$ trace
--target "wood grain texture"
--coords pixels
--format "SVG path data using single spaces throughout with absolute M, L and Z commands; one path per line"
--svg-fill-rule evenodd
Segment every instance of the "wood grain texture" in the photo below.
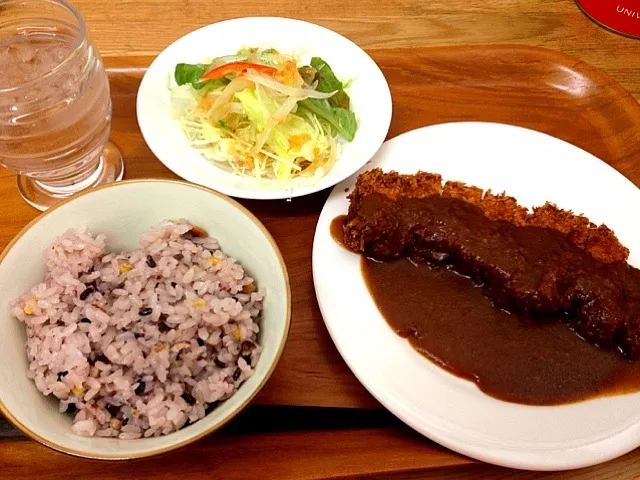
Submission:
M 378 50 L 373 54 L 389 82 L 394 102 L 394 114 L 389 137 L 421 126 L 448 121 L 467 120 L 499 121 L 525 126 L 549 133 L 584 148 L 612 165 L 640 185 L 640 105 L 622 88 L 609 77 L 598 70 L 572 57 L 546 49 L 517 46 L 478 46 Z M 264 404 L 371 408 L 379 406 L 349 371 L 330 340 L 317 305 L 311 275 L 311 250 L 314 231 L 318 216 L 328 191 L 291 201 L 242 201 L 269 229 L 281 249 L 290 274 L 293 302 L 291 333 L 282 358 L 273 376 L 256 402 Z M 126 165 L 126 178 L 174 177 L 151 153 L 140 135 L 135 116 L 135 97 L 140 79 L 151 58 L 115 57 L 105 60 L 110 69 L 114 114 L 112 138 L 122 151 Z M 0 193 L 10 207 L 0 219 L 0 247 L 4 246 L 36 212 L 20 200 L 10 172 L 2 171 L 0 175 Z
M 593 67 L 557 52 L 517 46 L 463 48 L 384 49 L 371 52 L 388 79 L 394 100 L 394 115 L 390 136 L 424 125 L 455 120 L 480 120 L 503 121 L 542 130 L 581 146 L 613 165 L 640 185 L 640 106 L 623 88 Z M 90 472 L 94 478 L 127 478 L 132 469 L 143 476 L 209 478 L 213 475 L 223 478 L 340 478 L 403 472 L 410 478 L 423 478 L 424 469 L 470 462 L 442 449 L 402 427 L 390 429 L 378 428 L 359 430 L 248 433 L 216 435 L 162 458 L 160 470 L 156 459 L 117 464 L 80 460 L 51 452 L 32 442 L 3 440 L 0 457 L 4 475 L 20 478 L 54 478 L 61 472 Z M 242 202 L 262 220 L 277 240 L 289 269 L 294 303 L 291 336 L 277 370 L 257 401 L 264 404 L 365 407 L 378 406 L 348 370 L 329 339 L 317 307 L 311 279 L 311 248 L 314 228 L 327 191 L 290 202 Z M 126 161 L 126 178 L 169 177 L 174 176 L 154 158 L 140 136 L 135 117 L 135 94 L 149 57 L 107 58 L 110 67 L 114 114 L 112 138 L 120 148 Z M 14 176 L 4 170 L 0 171 L 0 192 L 4 207 L 0 222 L 0 247 L 4 246 L 36 212 L 18 197 Z M 450 475 L 452 471 L 471 476 L 486 471 L 493 478 L 519 478 L 523 473 L 483 466 L 483 470 L 451 470 L 440 472 L 444 478 L 465 478 Z M 633 474 L 636 462 L 604 465 L 603 475 Z M 629 458 L 640 460 L 640 453 L 633 453 Z M 229 461 L 219 461 L 229 454 Z
M 368 480 L 484 480 L 489 479 L 498 480 L 640 480 L 640 450 L 636 450 L 619 458 L 607 463 L 587 468 L 561 472 L 526 472 L 482 464 L 468 465 L 450 468 L 440 468 L 424 472 L 404 472 L 396 474 L 375 474 L 370 476 Z
M 235 479 L 288 479 L 297 480 L 325 478 L 387 480 L 478 480 L 482 479 L 509 480 L 627 480 L 640 479 L 640 449 L 605 464 L 573 471 L 544 473 L 521 471 L 482 464 L 448 451 L 420 437 L 405 427 L 340 430 L 336 428 L 309 432 L 269 431 L 254 434 L 236 432 L 233 423 L 222 432 L 211 436 L 179 451 L 148 460 L 114 463 L 78 459 L 55 452 L 23 438 L 15 440 L 1 438 L 7 429 L 0 418 L 0 464 L 3 478 L 51 480 L 89 472 L 95 480 L 120 479 L 141 478 L 171 479 L 181 477 L 197 480 L 214 478 Z M 250 409 L 241 419 L 256 422 L 264 412 L 252 414 Z M 305 416 L 313 416 L 306 410 Z
M 93 0 L 74 0 L 84 17 L 101 53 L 123 55 L 156 54 L 178 38 L 198 27 L 226 19 L 244 16 L 286 16 L 311 21 L 332 29 L 346 36 L 368 50 L 393 47 L 415 47 L 493 43 L 497 44 L 514 43 L 552 48 L 573 55 L 602 69 L 640 99 L 640 76 L 637 71 L 640 54 L 640 41 L 616 35 L 601 28 L 584 16 L 572 0 L 330 0 L 319 2 L 315 0 L 272 0 L 265 2 L 250 0 L 218 0 L 213 4 L 206 0 L 113 0 L 108 2 Z
M 173 480 L 177 478 L 196 480 L 217 478 L 226 480 L 275 479 L 308 480 L 342 478 L 354 475 L 361 477 L 373 474 L 379 475 L 399 471 L 423 471 L 427 468 L 440 468 L 473 463 L 469 459 L 452 453 L 424 439 L 407 428 L 392 429 L 337 430 L 305 432 L 285 432 L 233 435 L 212 435 L 186 448 L 154 458 L 122 462 L 111 462 L 80 459 L 56 452 L 29 440 L 5 441 L 0 444 L 0 464 L 2 468 L 2 477 L 17 480 L 51 480 L 63 478 L 87 477 L 93 480 L 144 478 L 153 478 L 157 480 Z

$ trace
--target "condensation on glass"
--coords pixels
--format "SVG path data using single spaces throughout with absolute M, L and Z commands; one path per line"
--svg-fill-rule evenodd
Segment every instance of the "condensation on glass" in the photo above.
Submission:
M 111 103 L 108 80 L 100 55 L 91 41 L 81 16 L 71 5 L 61 0 L 4 0 L 0 5 L 0 164 L 17 173 L 20 192 L 27 202 L 42 211 L 59 200 L 86 188 L 121 179 L 123 174 L 123 162 L 118 150 L 108 142 L 111 119 Z

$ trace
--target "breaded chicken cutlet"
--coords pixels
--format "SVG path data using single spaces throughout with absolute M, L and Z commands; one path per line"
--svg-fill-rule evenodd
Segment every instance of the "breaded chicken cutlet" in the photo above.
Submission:
M 415 175 L 388 174 L 376 169 L 360 175 L 350 198 L 350 206 L 344 232 L 345 246 L 377 260 L 389 260 L 405 255 L 413 260 L 447 267 L 471 278 L 480 285 L 496 307 L 538 318 L 551 314 L 563 314 L 572 328 L 583 337 L 603 347 L 617 347 L 632 358 L 640 358 L 640 271 L 627 264 L 628 251 L 605 225 L 596 226 L 585 217 L 562 210 L 549 203 L 530 211 L 519 205 L 516 200 L 503 194 L 499 195 L 457 182 L 443 182 L 439 175 L 422 172 Z

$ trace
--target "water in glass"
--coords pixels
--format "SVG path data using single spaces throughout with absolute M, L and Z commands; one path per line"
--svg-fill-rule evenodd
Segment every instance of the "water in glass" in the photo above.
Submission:
M 0 147 L 0 163 L 17 173 L 20 191 L 27 201 L 38 208 L 44 209 L 57 201 L 85 188 L 120 179 L 123 172 L 122 160 L 116 148 L 107 144 L 110 130 L 111 104 L 108 81 L 100 56 L 87 35 L 80 15 L 64 1 L 52 0 L 31 0 L 16 2 L 9 0 L 5 7 L 12 16 L 7 20 L 0 20 Z

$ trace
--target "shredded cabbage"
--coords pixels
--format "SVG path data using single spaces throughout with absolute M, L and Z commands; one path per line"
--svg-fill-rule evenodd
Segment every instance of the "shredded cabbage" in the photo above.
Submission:
M 207 67 L 210 72 L 215 69 L 226 69 L 223 79 L 207 80 L 206 74 L 200 78 L 205 67 L 182 64 L 182 78 L 195 78 L 189 83 L 170 87 L 172 115 L 180 125 L 192 147 L 209 161 L 233 173 L 258 179 L 269 179 L 285 184 L 299 177 L 314 181 L 326 174 L 337 160 L 340 148 L 337 129 L 311 110 L 299 108 L 298 102 L 308 99 L 328 100 L 338 91 L 317 91 L 318 81 L 305 81 L 299 72 L 296 59 L 271 50 L 244 49 L 234 55 L 215 59 Z M 258 68 L 241 68 L 248 63 L 257 64 Z

